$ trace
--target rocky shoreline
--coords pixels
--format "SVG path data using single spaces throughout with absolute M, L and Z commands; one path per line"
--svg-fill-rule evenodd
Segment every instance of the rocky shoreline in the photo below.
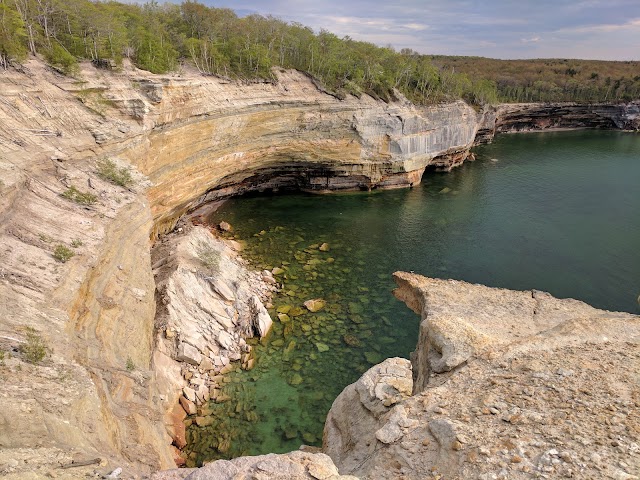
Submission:
M 181 469 L 153 474 L 153 480 L 184 479 L 230 479 L 249 474 L 266 478 L 312 479 L 344 478 L 379 479 L 468 478 L 479 479 L 506 478 L 608 478 L 635 479 L 640 463 L 640 449 L 637 443 L 640 426 L 635 415 L 640 395 L 636 380 L 640 371 L 640 316 L 602 311 L 575 300 L 555 298 L 540 291 L 511 291 L 451 280 L 432 279 L 397 271 L 395 295 L 423 317 L 419 340 L 411 361 L 394 357 L 374 366 L 355 383 L 345 388 L 334 402 L 326 421 L 322 453 L 306 450 L 287 454 L 237 458 L 232 461 L 215 461 L 200 469 Z
M 467 159 L 471 146 L 501 131 L 584 123 L 576 110 L 535 106 L 501 106 L 478 113 L 462 102 L 421 108 L 401 99 L 388 105 L 367 96 L 339 100 L 318 90 L 308 78 L 299 72 L 279 71 L 277 84 L 245 85 L 202 76 L 187 69 L 174 76 L 153 75 L 125 65 L 122 71 L 107 72 L 83 63 L 79 79 L 65 77 L 32 58 L 21 71 L 9 69 L 0 73 L 0 219 L 0 296 L 4 313 L 0 328 L 0 346 L 5 357 L 2 367 L 4 390 L 0 398 L 0 471 L 11 478 L 42 477 L 61 464 L 78 463 L 72 476 L 97 469 L 80 463 L 100 457 L 100 474 L 121 466 L 132 476 L 174 466 L 175 452 L 170 446 L 180 434 L 166 428 L 186 382 L 188 396 L 203 400 L 232 356 L 249 368 L 251 356 L 239 339 L 254 330 L 257 302 L 253 313 L 236 301 L 245 295 L 210 282 L 196 243 L 182 249 L 173 241 L 183 234 L 175 229 L 184 214 L 211 201 L 246 192 L 299 187 L 315 191 L 407 187 L 419 182 L 426 168 L 449 169 Z M 638 103 L 623 105 L 580 107 L 594 127 L 639 129 Z M 216 302 L 202 310 L 178 301 L 170 286 L 186 280 L 202 291 L 215 291 Z M 45 344 L 46 355 L 41 362 L 30 363 L 20 347 L 34 334 Z M 106 161 L 131 174 L 131 182 L 119 184 L 101 170 Z M 195 326 L 176 314 L 182 311 L 207 320 Z M 218 252 L 233 252 L 213 239 L 198 238 Z M 206 324 L 212 339 L 206 346 L 195 337 Z M 173 247 L 188 267 L 171 269 Z M 174 232 L 158 243 L 152 258 L 151 243 L 167 232 Z M 566 120 L 542 122 L 544 112 Z M 260 298 L 270 287 L 260 287 L 255 293 Z M 207 358 L 214 369 L 200 367 Z

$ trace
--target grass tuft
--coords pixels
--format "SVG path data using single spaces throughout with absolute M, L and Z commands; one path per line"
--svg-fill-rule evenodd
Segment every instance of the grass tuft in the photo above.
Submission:
M 64 245 L 58 244 L 55 248 L 53 255 L 55 259 L 62 263 L 65 263 L 75 255 L 73 251 Z
M 129 168 L 118 168 L 112 160 L 106 160 L 98 163 L 98 168 L 97 172 L 99 176 L 119 186 L 126 187 L 132 184 L 133 180 Z
M 97 198 L 96 196 L 92 194 L 87 192 L 83 192 L 79 190 L 75 187 L 71 186 L 64 192 L 61 195 L 65 198 L 79 204 L 86 205 L 90 205 L 96 202 Z

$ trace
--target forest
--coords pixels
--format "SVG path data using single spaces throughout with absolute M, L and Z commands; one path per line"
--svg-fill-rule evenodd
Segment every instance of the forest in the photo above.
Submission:
M 308 73 L 323 88 L 342 99 L 347 93 L 358 96 L 364 93 L 386 101 L 394 99 L 398 91 L 417 104 L 431 104 L 460 98 L 474 105 L 502 102 L 567 101 L 590 102 L 621 102 L 640 98 L 640 62 L 609 62 L 566 60 L 497 60 L 475 57 L 447 57 L 423 55 L 410 49 L 397 50 L 345 37 L 341 38 L 326 30 L 315 32 L 309 27 L 270 16 L 252 15 L 240 17 L 231 9 L 208 7 L 195 1 L 187 0 L 180 4 L 151 2 L 140 4 L 83 0 L 0 0 L 0 70 L 19 65 L 30 55 L 41 55 L 51 66 L 68 75 L 77 75 L 79 60 L 89 60 L 100 68 L 119 68 L 126 57 L 139 68 L 155 73 L 176 71 L 189 62 L 203 74 L 248 81 L 275 81 L 273 67 L 292 68 Z

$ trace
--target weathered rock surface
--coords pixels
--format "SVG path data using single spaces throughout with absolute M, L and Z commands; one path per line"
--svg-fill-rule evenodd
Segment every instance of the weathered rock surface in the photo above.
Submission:
M 175 451 L 169 446 L 181 432 L 168 436 L 162 419 L 167 412 L 179 419 L 171 393 L 178 386 L 167 380 L 183 374 L 175 362 L 176 342 L 184 343 L 183 354 L 193 362 L 199 360 L 192 347 L 202 354 L 198 371 L 218 368 L 198 336 L 166 329 L 159 317 L 156 325 L 156 299 L 149 238 L 171 231 L 182 214 L 209 200 L 247 191 L 293 187 L 319 191 L 346 188 L 394 188 L 418 183 L 426 166 L 447 169 L 464 160 L 478 130 L 478 114 L 462 102 L 419 109 L 405 101 L 385 104 L 366 96 L 340 101 L 319 91 L 307 77 L 295 71 L 278 72 L 279 83 L 247 85 L 197 75 L 187 67 L 178 74 L 162 76 L 142 72 L 125 63 L 123 70 L 108 72 L 83 63 L 79 79 L 62 76 L 32 58 L 21 71 L 9 69 L 0 75 L 0 349 L 13 355 L 2 368 L 0 400 L 0 451 L 14 451 L 16 457 L 33 459 L 10 467 L 15 476 L 31 474 L 30 464 L 46 474 L 47 462 L 54 466 L 71 454 L 83 458 L 103 457 L 107 469 L 122 466 L 126 476 L 174 465 Z M 217 304 L 206 302 L 198 315 L 223 327 L 216 338 L 222 349 L 231 346 L 238 325 L 226 310 L 239 299 L 222 284 L 206 283 L 196 272 L 175 273 L 220 297 Z M 40 365 L 30 365 L 16 350 L 26 338 L 25 326 L 35 329 L 48 346 L 49 354 Z M 130 168 L 134 181 L 127 189 L 112 184 L 96 173 L 99 160 L 111 159 L 121 168 Z M 71 186 L 95 196 L 95 203 L 79 205 L 61 196 Z M 59 244 L 72 248 L 76 256 L 61 264 L 51 255 Z M 166 334 L 156 350 L 157 331 Z M 155 269 L 161 268 L 164 259 L 153 259 Z M 42 465 L 33 460 L 42 451 Z M 638 114 L 629 106 L 629 119 Z M 174 314 L 182 312 L 176 302 Z
M 504 104 L 486 107 L 482 113 L 478 130 L 477 141 L 481 143 L 491 140 L 497 133 L 544 130 L 553 129 L 597 128 L 631 130 L 640 130 L 640 101 L 626 104 L 592 104 L 554 103 Z
M 223 460 L 212 462 L 199 469 L 184 469 L 161 472 L 152 475 L 151 480 L 229 480 L 244 479 L 267 480 L 271 479 L 290 480 L 358 480 L 357 478 L 347 475 L 340 475 L 331 458 L 324 454 L 295 451 L 287 454 L 272 454 L 250 457 L 241 457 L 229 461 Z
M 389 408 L 381 398 L 356 393 L 363 383 L 374 381 L 368 392 L 385 385 L 385 379 L 370 374 L 385 366 L 389 360 L 373 368 L 356 383 L 346 388 L 334 403 L 326 422 L 323 446 L 341 471 L 365 479 L 479 478 L 635 478 L 640 468 L 638 405 L 640 397 L 640 317 L 629 314 L 601 311 L 574 300 L 561 300 L 539 291 L 519 292 L 399 272 L 394 275 L 399 286 L 394 294 L 423 317 L 418 345 L 412 359 L 414 382 L 412 397 L 407 395 Z
M 156 313 L 157 344 L 154 356 L 157 365 L 164 365 L 156 373 L 157 382 L 165 400 L 164 409 L 171 413 L 165 418 L 174 444 L 180 448 L 184 434 L 182 421 L 172 409 L 181 393 L 180 402 L 187 415 L 196 415 L 196 406 L 203 405 L 220 386 L 217 382 L 220 374 L 228 370 L 232 360 L 250 359 L 251 348 L 243 339 L 265 334 L 272 322 L 260 298 L 267 299 L 275 287 L 262 281 L 262 273 L 248 270 L 235 251 L 223 240 L 215 236 L 204 226 L 191 226 L 185 222 L 175 233 L 165 236 L 153 249 L 152 255 L 159 307 Z M 206 420 L 200 419 L 199 425 Z

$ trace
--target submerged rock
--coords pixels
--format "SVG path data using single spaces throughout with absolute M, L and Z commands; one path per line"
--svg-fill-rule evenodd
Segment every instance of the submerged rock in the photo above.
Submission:
M 321 310 L 325 307 L 326 303 L 326 301 L 322 299 L 311 299 L 313 300 L 308 300 L 304 302 L 304 306 L 311 312 L 315 313 Z

